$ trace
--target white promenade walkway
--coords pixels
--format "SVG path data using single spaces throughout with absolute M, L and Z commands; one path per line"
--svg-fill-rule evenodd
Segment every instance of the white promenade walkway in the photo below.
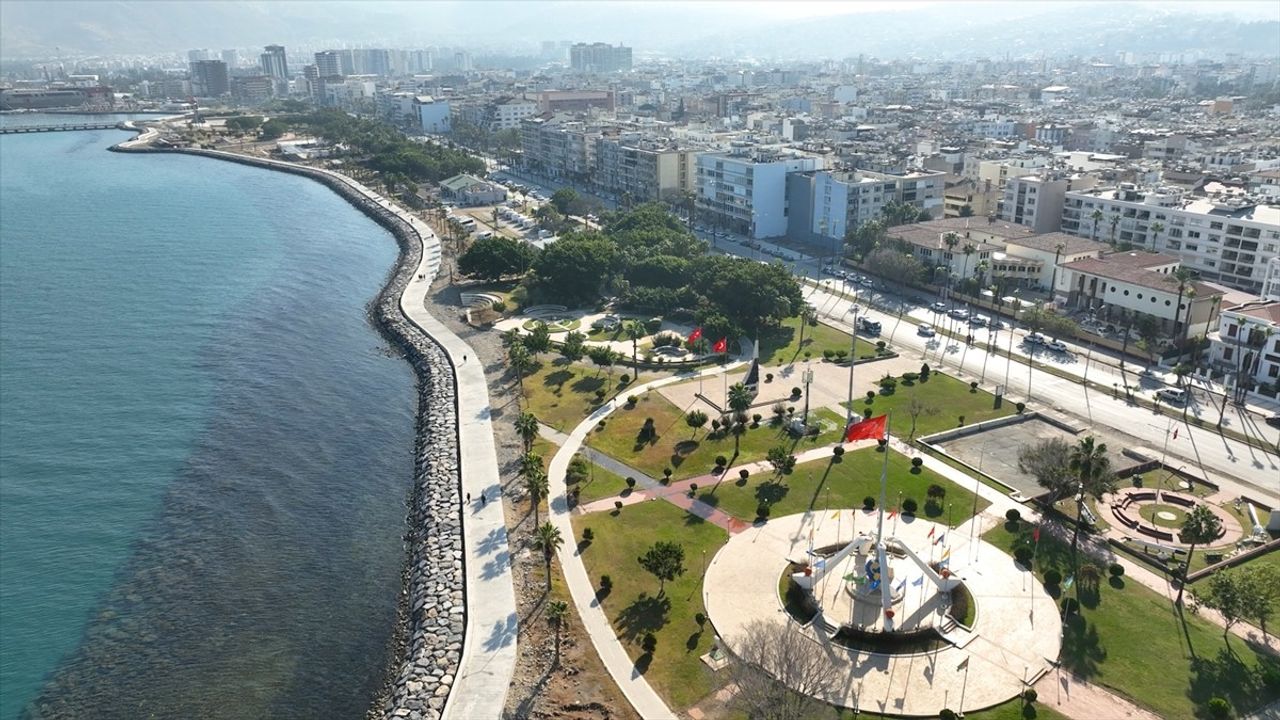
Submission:
M 451 359 L 457 383 L 458 419 L 462 491 L 475 499 L 463 512 L 463 554 L 466 571 L 465 595 L 467 616 L 461 664 L 444 709 L 444 719 L 472 720 L 501 718 L 517 657 L 518 622 L 511 571 L 511 559 L 500 493 L 501 488 L 493 433 L 488 388 L 483 369 L 472 348 L 426 310 L 425 299 L 440 264 L 440 241 L 431 229 L 410 213 L 345 175 L 326 170 L 261 158 L 253 158 L 268 165 L 299 167 L 329 175 L 391 212 L 414 227 L 422 243 L 422 259 L 400 299 L 400 306 L 407 319 L 437 341 Z M 237 158 L 242 156 L 222 151 L 206 151 L 202 154 Z M 481 504 L 477 501 L 482 492 L 493 501 Z
M 573 429 L 550 463 L 549 471 L 550 491 L 549 516 L 566 541 L 558 552 L 567 585 L 584 627 L 603 663 L 638 715 L 646 720 L 665 720 L 677 717 L 637 669 L 600 605 L 593 582 L 587 572 L 576 543 L 567 498 L 566 475 L 569 461 L 582 445 L 588 432 L 602 419 L 618 409 L 625 401 L 625 396 L 618 396 L 599 408 Z M 739 361 L 693 373 L 686 373 L 661 379 L 628 389 L 627 395 L 637 395 L 668 384 L 686 381 L 699 375 L 715 375 L 744 364 Z

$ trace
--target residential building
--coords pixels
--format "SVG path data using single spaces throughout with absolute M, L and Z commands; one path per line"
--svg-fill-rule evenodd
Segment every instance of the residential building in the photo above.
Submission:
M 277 45 L 267 45 L 260 57 L 260 63 L 265 74 L 278 80 L 286 80 L 290 77 L 284 47 Z
M 586 184 L 590 182 L 595 168 L 595 156 L 596 139 L 602 134 L 598 129 L 564 115 L 558 115 L 547 118 L 537 117 L 521 121 L 521 140 L 524 162 L 529 169 L 551 179 Z
M 1261 295 L 1264 299 L 1280 301 L 1280 257 L 1271 259 L 1267 262 Z
M 1209 335 L 1210 345 L 1210 366 L 1224 373 L 1231 386 L 1280 385 L 1280 301 L 1265 300 L 1232 306 L 1222 310 L 1218 319 L 1217 331 Z
M 232 79 L 231 86 L 232 95 L 239 101 L 250 104 L 258 104 L 266 102 L 273 98 L 275 94 L 275 79 L 265 75 L 254 75 L 252 76 L 238 76 Z
M 570 49 L 570 66 L 573 71 L 579 73 L 609 73 L 630 71 L 632 67 L 632 48 L 620 45 L 615 47 L 605 43 L 598 42 L 589 44 L 585 43 L 574 44 Z
M 1181 189 L 1168 187 L 1141 189 L 1130 183 L 1118 186 L 1066 192 L 1061 229 L 1070 234 L 1131 244 L 1178 257 L 1184 266 L 1195 271 L 1204 279 L 1253 293 L 1261 292 L 1268 261 L 1280 256 L 1280 206 L 1261 204 L 1259 200 L 1246 197 L 1218 196 L 1204 197 L 1188 196 Z
M 1179 284 L 1172 274 L 1179 268 L 1179 259 L 1174 256 L 1142 251 L 1129 251 L 1109 254 L 1066 263 L 1061 266 L 1057 294 L 1065 297 L 1065 306 L 1090 310 L 1105 320 L 1120 325 L 1133 325 L 1144 315 L 1156 320 L 1162 336 L 1179 340 L 1208 334 L 1224 292 L 1199 280 L 1187 283 L 1179 291 Z
M 943 218 L 962 217 L 963 208 L 968 207 L 970 216 L 983 217 L 996 214 L 998 207 L 997 194 L 991 186 L 990 181 L 976 181 L 966 178 L 944 188 L 943 199 Z
M 417 102 L 420 96 L 410 91 L 382 89 L 377 91 L 375 97 L 375 102 L 378 115 L 394 122 L 420 122 Z
M 237 68 L 239 65 L 239 52 L 235 49 L 223 49 L 220 53 L 220 58 L 229 68 Z
M 441 195 L 446 199 L 454 201 L 463 206 L 471 206 L 494 205 L 505 201 L 508 196 L 504 187 L 467 174 L 460 174 L 444 180 L 440 184 Z
M 999 218 L 1006 221 L 1030 226 L 1037 234 L 1058 231 L 1062 226 L 1062 212 L 1067 191 L 1092 188 L 1097 182 L 1096 176 L 1086 174 L 1070 176 L 1042 171 L 1040 174 L 1014 177 L 1008 179 L 998 206 L 997 214 Z
M 532 100 L 507 96 L 484 102 L 475 102 L 460 106 L 454 109 L 462 121 L 491 132 L 514 129 L 518 129 L 522 121 L 538 114 L 538 104 Z
M 729 229 L 755 239 L 785 236 L 788 228 L 786 185 L 786 177 L 789 173 L 813 171 L 823 168 L 822 157 L 783 152 L 776 149 L 758 148 L 738 148 L 728 152 L 702 153 L 697 158 L 697 207 L 700 215 L 715 226 Z
M 327 77 L 340 76 L 346 74 L 343 70 L 342 62 L 337 52 L 333 51 L 322 51 L 314 54 L 314 58 L 318 77 Z
M 591 91 L 551 90 L 537 93 L 536 98 L 539 113 L 571 113 L 586 112 L 594 108 L 610 111 L 615 110 L 615 94 L 611 91 Z
M 200 60 L 190 64 L 192 91 L 198 97 L 218 97 L 226 95 L 230 90 L 227 64 L 220 60 Z
M 444 134 L 450 132 L 451 126 L 451 118 L 450 101 L 441 99 L 436 99 L 430 96 L 416 96 L 414 102 L 418 119 L 423 132 L 430 134 Z
M 1012 240 L 1030 237 L 1033 233 L 1028 227 L 999 222 L 987 218 L 951 218 L 932 220 L 888 228 L 887 236 L 907 243 L 913 254 L 926 269 L 943 268 L 956 279 L 982 276 L 981 282 L 1000 277 L 1007 287 L 1029 287 L 1034 285 L 1042 268 L 1040 260 L 1008 258 L 1001 263 L 996 262 L 996 254 L 1005 254 L 1006 244 Z M 973 250 L 968 253 L 964 252 L 966 245 Z M 954 245 L 947 243 L 954 236 Z
M 596 139 L 594 183 L 600 190 L 621 198 L 625 197 L 636 203 L 678 198 L 681 193 L 692 192 L 695 186 L 697 152 L 688 148 L 683 148 L 673 141 L 646 137 L 637 132 L 628 134 L 602 136 Z
M 860 225 L 879 216 L 884 206 L 896 198 L 897 186 L 894 181 L 861 176 L 857 172 L 839 171 L 794 172 L 787 176 L 788 236 L 794 239 L 808 242 L 824 250 L 837 251 L 843 239 Z

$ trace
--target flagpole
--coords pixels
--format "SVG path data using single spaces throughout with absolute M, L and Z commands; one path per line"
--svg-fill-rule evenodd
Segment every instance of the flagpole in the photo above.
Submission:
M 962 683 L 962 687 L 959 712 L 963 715 L 963 709 L 967 685 L 967 680 L 969 669 L 969 657 L 967 656 L 965 660 L 964 677 Z
M 883 449 L 885 457 L 882 467 L 881 482 L 879 502 L 879 511 L 877 529 L 877 544 L 881 543 L 883 539 L 884 508 L 886 503 L 887 481 L 887 471 L 889 450 L 887 441 L 888 437 L 888 428 L 891 424 L 891 410 L 887 413 L 884 436 L 885 444 Z
M 856 359 L 856 339 L 857 317 L 857 311 L 855 308 L 854 315 L 854 329 L 851 333 L 851 344 L 848 387 L 848 399 L 847 403 L 848 407 L 846 422 L 846 427 L 853 422 L 854 411 L 853 398 L 854 377 L 853 373 Z

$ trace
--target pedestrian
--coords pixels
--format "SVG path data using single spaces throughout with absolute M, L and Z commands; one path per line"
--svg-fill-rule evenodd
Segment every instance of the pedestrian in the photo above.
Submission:
M 480 498 L 482 507 L 486 505 L 487 501 L 486 494 L 482 491 Z
M 464 364 L 467 360 L 467 356 L 465 353 L 463 356 L 463 362 Z
M 468 491 L 468 493 L 466 493 L 466 503 L 470 505 L 471 499 L 471 495 Z

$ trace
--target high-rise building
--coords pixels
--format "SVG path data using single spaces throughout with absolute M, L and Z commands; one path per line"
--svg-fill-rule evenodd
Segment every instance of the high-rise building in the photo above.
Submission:
M 220 60 L 203 60 L 190 63 L 192 90 L 193 94 L 200 97 L 218 97 L 229 93 L 229 75 L 226 63 Z
M 235 49 L 223 49 L 220 54 L 221 60 L 230 68 L 235 68 L 239 66 L 239 52 Z
M 340 76 L 344 74 L 341 60 L 339 54 L 334 51 L 322 51 L 314 54 L 318 77 L 325 77 Z
M 591 44 L 581 43 L 574 44 L 570 49 L 570 63 L 573 71 L 581 73 L 609 73 L 632 70 L 632 48 L 620 45 L 615 47 L 605 43 L 596 42 Z
M 288 79 L 289 75 L 284 46 L 270 45 L 265 47 L 265 51 L 260 56 L 260 61 L 264 74 L 275 79 Z
M 208 60 L 212 57 L 208 49 L 193 49 L 188 51 L 188 57 L 189 63 L 193 63 Z

